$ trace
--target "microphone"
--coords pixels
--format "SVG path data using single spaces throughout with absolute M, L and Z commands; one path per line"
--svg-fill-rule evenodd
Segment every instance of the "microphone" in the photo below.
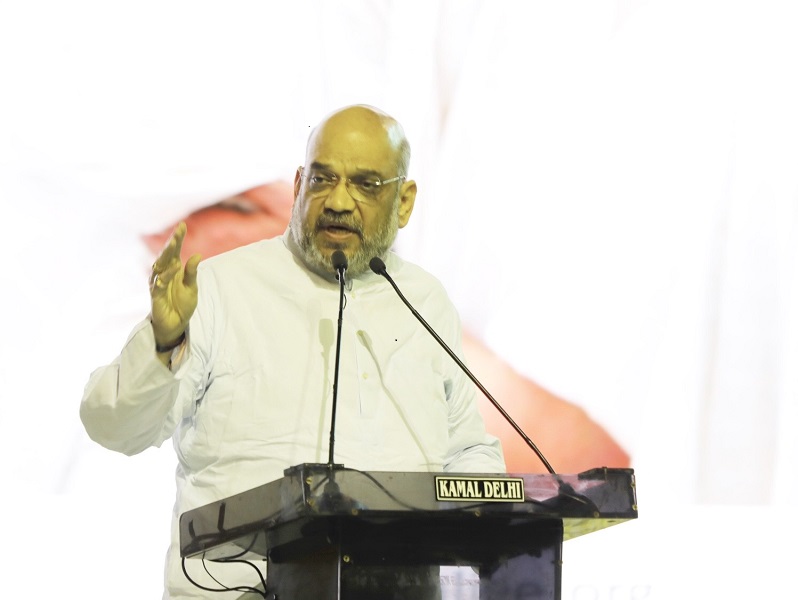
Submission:
M 339 306 L 338 317 L 338 324 L 334 370 L 333 392 L 331 416 L 331 420 L 328 465 L 331 470 L 335 467 L 334 459 L 335 430 L 337 406 L 340 354 L 342 330 L 343 312 L 345 304 L 345 272 L 348 267 L 348 261 L 346 256 L 342 250 L 335 250 L 331 257 L 332 265 L 336 272 L 336 278 L 340 284 Z M 344 465 L 338 465 L 340 468 Z
M 336 272 L 336 279 L 343 282 L 344 274 L 348 266 L 348 261 L 346 256 L 343 251 L 339 250 L 335 250 L 332 255 L 331 258 L 332 265 Z
M 373 272 L 384 277 L 392 286 L 400 298 L 412 313 L 456 363 L 461 369 L 481 391 L 534 452 L 549 472 L 551 474 L 557 476 L 556 472 L 535 444 L 529 437 L 471 372 L 468 368 L 415 309 L 405 297 L 388 273 L 384 263 L 379 257 L 375 257 L 370 260 L 369 266 Z

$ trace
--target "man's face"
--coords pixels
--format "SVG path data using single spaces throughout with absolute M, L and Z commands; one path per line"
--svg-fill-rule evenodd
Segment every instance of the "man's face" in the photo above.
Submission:
M 315 132 L 309 144 L 304 168 L 297 172 L 295 183 L 295 200 L 292 212 L 291 233 L 303 253 L 304 259 L 313 270 L 332 275 L 331 256 L 335 250 L 342 250 L 349 261 L 348 273 L 355 275 L 368 271 L 371 257 L 384 255 L 395 239 L 398 229 L 407 223 L 415 194 L 415 184 L 402 179 L 381 186 L 371 198 L 366 198 L 352 185 L 347 186 L 346 179 L 356 182 L 391 179 L 398 176 L 398 152 L 383 128 L 367 120 L 358 119 L 356 115 L 327 122 Z M 320 191 L 308 179 L 318 174 L 336 179 L 335 183 Z

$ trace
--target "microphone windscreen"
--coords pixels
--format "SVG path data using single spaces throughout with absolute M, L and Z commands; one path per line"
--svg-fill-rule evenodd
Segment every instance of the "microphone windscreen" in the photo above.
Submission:
M 333 268 L 337 271 L 344 270 L 348 268 L 348 261 L 343 251 L 339 250 L 335 250 L 332 255 L 331 258 Z
M 383 275 L 386 271 L 386 267 L 384 263 L 380 258 L 375 256 L 370 261 L 369 265 L 372 271 L 379 275 Z

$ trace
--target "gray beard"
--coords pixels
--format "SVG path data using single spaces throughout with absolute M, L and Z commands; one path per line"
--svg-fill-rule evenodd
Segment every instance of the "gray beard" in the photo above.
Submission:
M 398 204 L 399 198 L 397 194 L 390 211 L 390 216 L 372 236 L 361 236 L 361 243 L 352 256 L 347 256 L 348 263 L 347 274 L 351 276 L 356 276 L 370 271 L 369 262 L 374 256 L 383 258 L 392 245 L 398 233 Z M 316 231 L 302 224 L 298 209 L 299 203 L 295 202 L 292 209 L 292 215 L 289 225 L 290 234 L 302 253 L 303 260 L 310 269 L 318 274 L 325 276 L 334 276 L 335 272 L 329 259 L 324 256 L 316 243 Z

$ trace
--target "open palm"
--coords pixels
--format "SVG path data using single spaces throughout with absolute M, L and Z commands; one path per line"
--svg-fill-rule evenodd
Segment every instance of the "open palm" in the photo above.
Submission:
M 192 255 L 183 266 L 180 255 L 187 228 L 185 222 L 180 222 L 168 242 L 154 264 L 150 279 L 151 317 L 156 343 L 160 345 L 168 345 L 179 339 L 188 326 L 189 321 L 197 305 L 198 292 L 197 279 L 197 269 L 201 258 L 199 254 Z

